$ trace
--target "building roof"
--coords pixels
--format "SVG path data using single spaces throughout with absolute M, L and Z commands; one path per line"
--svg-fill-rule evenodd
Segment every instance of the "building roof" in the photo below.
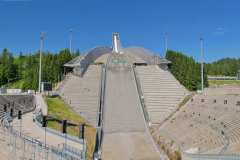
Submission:
M 73 59 L 65 64 L 63 65 L 66 67 L 73 67 L 80 66 L 80 62 L 84 57 L 84 55 L 79 55 L 81 56 L 78 56 Z
M 164 58 L 161 58 L 159 54 L 152 52 L 144 48 L 140 47 L 131 47 L 127 48 L 122 48 L 120 54 L 126 54 L 131 63 L 137 63 L 156 64 L 166 64 L 171 63 L 171 62 Z M 65 67 L 76 67 L 80 66 L 83 62 L 87 64 L 94 63 L 107 63 L 108 56 L 112 53 L 112 48 L 108 47 L 95 47 L 84 54 L 77 57 L 68 62 L 69 63 L 64 64 Z

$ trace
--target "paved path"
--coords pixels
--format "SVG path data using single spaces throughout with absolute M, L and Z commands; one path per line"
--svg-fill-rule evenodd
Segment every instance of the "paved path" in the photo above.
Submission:
M 35 138 L 42 142 L 44 142 L 45 136 L 45 132 L 44 128 L 39 127 L 38 125 L 33 122 L 33 113 L 31 112 L 32 113 L 28 113 L 24 115 L 23 114 L 22 121 L 22 133 L 23 133 L 33 138 Z M 47 144 L 57 147 L 60 145 L 61 147 L 65 142 L 65 138 L 60 136 L 56 136 L 55 134 L 46 132 L 46 136 Z M 73 147 L 82 149 L 83 146 L 81 144 L 74 142 L 70 140 L 67 140 L 67 145 L 69 145 Z M 13 121 L 13 125 L 15 128 L 16 129 L 20 130 L 20 122 L 16 117 Z
M 36 107 L 42 110 L 42 114 L 44 115 L 47 115 L 48 109 L 47 105 L 43 98 L 41 94 L 39 94 L 39 93 L 35 95 L 35 99 Z
M 6 138 L 4 135 L 3 128 L 0 128 L 0 152 L 1 158 L 0 159 L 3 160 L 10 160 L 11 158 L 9 154 L 9 150 L 7 150 L 6 145 L 7 147 L 7 142 L 5 138 Z
M 121 67 L 117 66 L 119 67 L 108 68 L 107 73 L 106 91 L 105 95 L 104 118 L 104 134 L 102 156 L 104 160 L 144 160 L 156 160 L 161 159 L 152 141 L 150 136 L 147 131 L 143 114 L 133 74 L 131 68 L 126 66 Z

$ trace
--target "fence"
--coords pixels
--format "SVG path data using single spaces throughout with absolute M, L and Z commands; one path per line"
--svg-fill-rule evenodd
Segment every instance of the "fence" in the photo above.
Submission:
M 235 154 L 230 155 L 214 154 L 191 154 L 183 153 L 182 155 L 182 159 L 185 160 L 240 160 L 240 156 L 238 155 L 233 155 Z
M 14 160 L 18 159 L 45 160 L 85 160 L 85 152 L 83 152 L 83 151 L 64 144 L 60 146 L 56 147 L 45 144 L 14 129 L 9 122 L 10 118 L 9 117 L 5 112 L 3 116 L 2 114 L 1 124 L 2 134 L 4 141 L 1 141 L 4 151 L 8 152 L 10 157 L 9 158 Z
M 46 128 L 46 130 L 47 132 L 55 135 L 61 137 L 66 138 L 68 140 L 73 141 L 77 143 L 82 144 L 84 147 L 85 150 L 86 146 L 86 140 L 81 139 L 75 136 L 67 135 L 67 136 L 64 134 L 60 132 L 50 128 Z M 34 116 L 35 124 L 41 128 L 42 126 L 42 113 L 37 111 L 36 110 Z M 43 127 L 42 129 L 44 129 Z

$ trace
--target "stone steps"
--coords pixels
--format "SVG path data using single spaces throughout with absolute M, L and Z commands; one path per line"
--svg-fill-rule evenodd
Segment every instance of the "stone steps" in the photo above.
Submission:
M 71 107 L 72 109 L 78 113 L 81 113 L 85 117 L 88 122 L 94 126 L 96 126 L 98 122 L 97 121 L 99 106 L 99 95 L 101 76 L 101 66 L 97 65 L 90 65 L 85 73 L 82 77 L 71 75 L 65 83 L 61 92 L 62 92 L 62 96 L 65 100 Z
M 173 112 L 175 111 L 178 106 L 178 104 L 182 101 L 186 94 L 186 91 L 184 87 L 180 85 L 180 84 L 174 77 L 170 72 L 162 70 L 162 69 L 155 65 L 151 65 L 153 66 L 137 66 L 136 68 L 136 72 L 139 79 L 143 94 L 146 106 L 147 109 L 150 116 L 150 118 L 153 124 L 156 123 L 160 123 Z

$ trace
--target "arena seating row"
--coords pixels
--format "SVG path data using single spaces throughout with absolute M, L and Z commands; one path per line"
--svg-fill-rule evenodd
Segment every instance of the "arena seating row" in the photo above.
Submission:
M 64 85 L 60 91 L 62 93 L 60 93 L 63 98 L 69 105 L 73 110 L 85 118 L 88 122 L 94 126 L 96 126 L 98 122 L 99 102 L 100 91 L 101 73 L 101 65 L 90 65 L 87 70 L 83 76 L 83 77 L 72 75 L 67 79 Z
M 13 108 L 13 115 L 16 116 L 19 110 L 21 110 L 23 114 L 24 113 L 31 111 L 35 108 L 34 101 L 34 96 L 32 95 L 1 95 L 0 98 L 0 111 L 3 111 L 5 105 L 7 108 L 7 112 L 10 112 L 10 109 Z
M 184 98 L 187 94 L 188 94 L 186 89 L 176 80 L 172 74 L 168 71 L 163 70 L 156 65 L 149 65 L 147 66 L 136 66 L 137 76 L 139 78 L 144 97 L 145 103 L 150 117 L 150 121 L 154 124 L 158 124 L 165 120 L 169 115 L 177 109 L 179 104 Z
M 240 143 L 240 117 L 238 116 L 240 107 L 238 104 L 240 98 L 235 95 L 221 96 L 211 96 L 197 95 L 191 100 L 174 116 L 170 120 L 160 127 L 158 132 L 162 135 L 171 139 L 176 142 L 180 146 L 183 151 L 187 151 L 197 148 L 197 153 L 217 153 L 221 151 L 224 146 L 233 144 Z

